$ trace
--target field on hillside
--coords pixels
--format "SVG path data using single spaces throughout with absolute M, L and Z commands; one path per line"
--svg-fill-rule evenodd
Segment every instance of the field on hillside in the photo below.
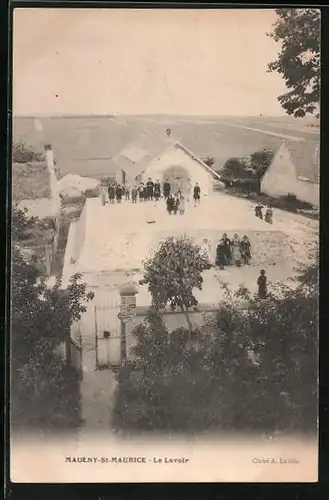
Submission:
M 120 116 L 116 117 L 97 116 L 89 117 L 13 118 L 13 141 L 23 140 L 36 146 L 43 142 L 52 143 L 56 159 L 62 177 L 68 173 L 75 173 L 87 176 L 98 177 L 109 175 L 115 169 L 113 158 L 130 142 L 142 134 L 158 136 L 165 135 L 166 128 L 170 127 L 172 131 L 172 138 L 177 140 L 199 157 L 212 156 L 215 160 L 214 168 L 219 171 L 228 158 L 246 156 L 255 151 L 264 148 L 277 149 L 284 138 L 319 142 L 319 130 L 315 127 L 309 127 L 307 122 L 287 117 L 251 118 L 229 117 L 204 117 L 182 116 L 171 117 L 155 116 Z

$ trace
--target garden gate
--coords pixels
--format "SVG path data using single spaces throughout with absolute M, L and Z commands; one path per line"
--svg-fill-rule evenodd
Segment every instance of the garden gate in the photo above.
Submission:
M 94 309 L 95 330 L 96 369 L 115 367 L 119 365 L 121 361 L 127 357 L 127 323 L 135 317 L 136 313 L 136 298 L 137 290 L 134 284 L 125 284 L 120 287 L 120 302 L 119 297 L 104 305 L 96 305 Z
M 118 316 L 120 312 L 120 302 L 112 301 L 106 304 L 100 305 L 96 305 L 94 309 L 95 333 L 96 369 L 110 368 L 120 364 L 121 356 L 121 322 Z

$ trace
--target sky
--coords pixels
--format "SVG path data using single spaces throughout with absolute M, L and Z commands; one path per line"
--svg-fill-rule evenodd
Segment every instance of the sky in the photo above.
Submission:
M 13 59 L 13 115 L 35 116 L 107 114 L 179 114 L 202 115 L 258 115 L 279 116 L 285 114 L 276 98 L 286 91 L 285 83 L 277 73 L 267 73 L 267 64 L 276 58 L 281 47 L 265 34 L 270 31 L 277 15 L 271 10 L 250 10 L 214 9 L 210 10 L 136 9 L 94 9 L 16 8 L 14 12 Z

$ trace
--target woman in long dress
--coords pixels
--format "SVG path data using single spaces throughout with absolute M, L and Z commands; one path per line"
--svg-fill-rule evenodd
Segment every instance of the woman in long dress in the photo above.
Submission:
M 141 182 L 138 188 L 139 200 L 142 201 L 143 201 L 144 197 L 144 184 Z
M 167 199 L 169 197 L 171 190 L 171 186 L 168 180 L 166 179 L 163 186 L 163 194 L 165 199 Z
M 169 215 L 171 215 L 171 214 L 174 209 L 174 205 L 175 201 L 172 195 L 169 195 L 166 200 L 167 212 L 168 210 Z
M 268 207 L 267 211 L 266 209 L 265 218 L 265 222 L 270 223 L 268 224 L 273 224 L 273 211 L 271 207 Z
M 235 233 L 232 242 L 232 259 L 236 266 L 239 267 L 241 266 L 241 258 L 240 241 L 239 237 L 237 233 Z
M 257 204 L 255 208 L 255 216 L 258 218 L 263 219 L 263 214 L 262 209 L 264 208 L 261 204 Z

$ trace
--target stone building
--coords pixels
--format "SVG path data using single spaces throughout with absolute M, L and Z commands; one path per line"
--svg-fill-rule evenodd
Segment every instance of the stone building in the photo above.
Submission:
M 319 207 L 319 193 L 320 189 L 319 182 L 319 143 L 315 141 L 283 141 L 277 151 L 270 165 L 264 175 L 261 181 L 261 192 L 269 195 L 275 198 L 289 194 L 295 195 L 297 199 L 308 203 L 315 207 Z

